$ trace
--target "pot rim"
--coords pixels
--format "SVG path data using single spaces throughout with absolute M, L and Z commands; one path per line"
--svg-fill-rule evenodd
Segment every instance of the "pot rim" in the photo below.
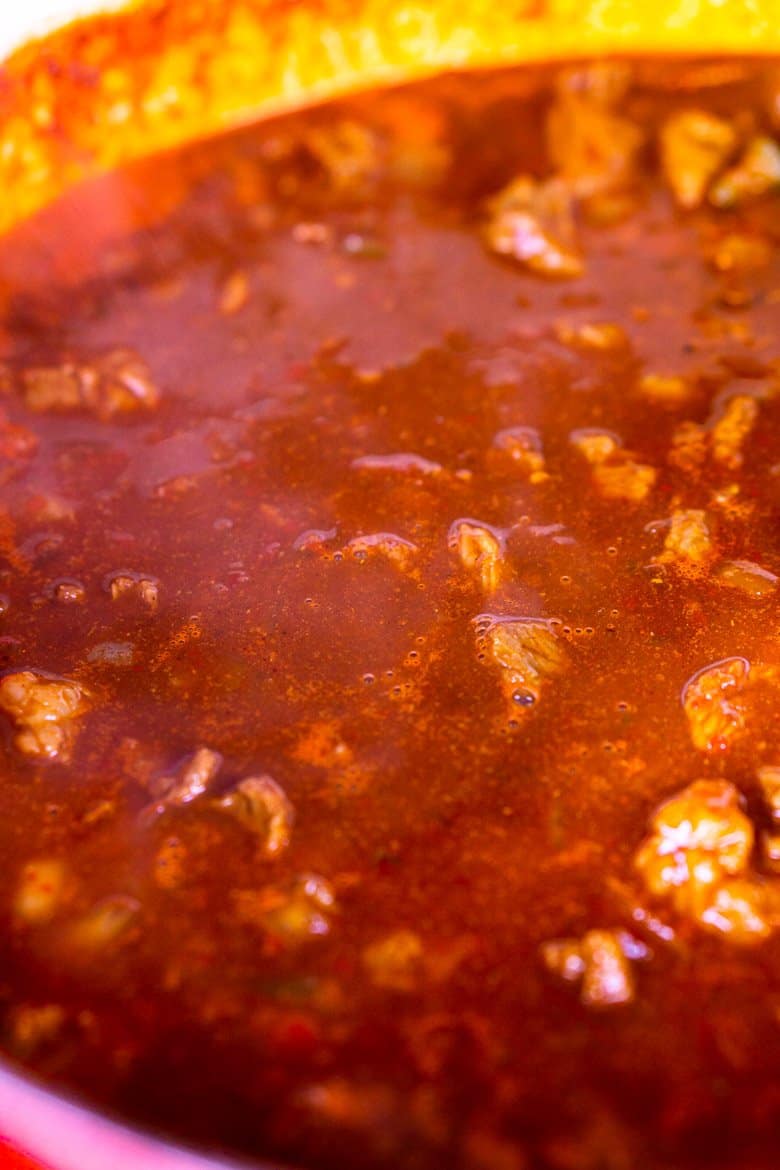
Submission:
M 277 1164 L 244 1160 L 217 1153 L 205 1153 L 160 1133 L 126 1122 L 66 1091 L 47 1087 L 37 1078 L 12 1066 L 7 1058 L 0 1058 L 0 1135 L 16 1149 L 54 1170 L 176 1170 L 287 1170 Z

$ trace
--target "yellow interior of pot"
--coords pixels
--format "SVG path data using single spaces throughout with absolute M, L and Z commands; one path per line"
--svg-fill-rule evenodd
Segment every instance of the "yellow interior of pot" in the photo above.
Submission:
M 479 0 L 420 0 L 416 3 L 393 0 L 141 0 L 121 12 L 81 21 L 17 52 L 5 63 L 0 79 L 0 232 L 38 209 L 79 180 L 156 151 L 163 150 L 279 110 L 372 85 L 405 80 L 448 69 L 611 54 L 780 54 L 780 0 Z

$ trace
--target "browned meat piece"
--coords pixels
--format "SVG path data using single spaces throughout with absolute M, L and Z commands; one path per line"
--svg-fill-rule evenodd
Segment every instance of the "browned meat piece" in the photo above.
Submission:
M 638 503 L 644 500 L 655 484 L 658 475 L 653 467 L 627 458 L 623 460 L 601 464 L 593 469 L 593 479 L 601 497 L 610 500 L 622 500 Z
M 630 344 L 628 336 L 622 326 L 614 322 L 592 322 L 579 325 L 571 325 L 564 322 L 558 322 L 555 327 L 555 335 L 561 343 L 582 351 L 596 353 L 607 353 L 627 350 Z
M 320 937 L 329 934 L 332 915 L 335 911 L 335 895 L 331 884 L 319 875 L 305 873 L 286 888 L 266 887 L 262 889 L 238 890 L 233 892 L 234 911 L 239 921 L 258 927 L 282 945 L 299 945 L 314 937 Z
M 30 669 L 5 675 L 0 682 L 0 708 L 13 722 L 15 729 L 14 743 L 23 754 L 42 759 L 67 761 L 76 730 L 75 723 L 89 708 L 89 694 L 84 687 L 72 680 L 49 677 Z
M 742 155 L 734 166 L 728 169 L 714 184 L 710 190 L 709 199 L 715 206 L 723 208 L 739 207 L 745 203 L 780 189 L 780 146 L 772 139 L 764 135 L 757 135 L 748 142 Z
M 702 509 L 680 509 L 672 513 L 662 552 L 653 560 L 658 564 L 670 565 L 683 576 L 694 577 L 700 576 L 711 563 L 716 554 L 706 514 Z
M 31 368 L 25 371 L 22 377 L 23 397 L 28 407 L 38 413 L 67 413 L 86 409 L 105 421 L 137 412 L 154 410 L 159 400 L 159 392 L 145 362 L 132 351 L 121 349 L 112 351 L 87 366 L 66 362 L 59 366 Z
M 777 901 L 777 890 L 758 879 L 750 868 L 755 836 L 752 823 L 743 810 L 739 792 L 727 781 L 698 780 L 660 806 L 651 820 L 651 831 L 636 855 L 635 863 L 651 895 L 669 900 L 676 911 L 706 928 L 723 934 L 738 943 L 753 943 L 767 937 L 780 921 L 780 905 Z
M 715 462 L 732 470 L 741 467 L 743 460 L 741 448 L 754 426 L 758 416 L 759 405 L 756 399 L 747 395 L 736 395 L 728 400 L 722 413 L 712 426 L 710 436 L 712 456 Z
M 745 658 L 733 657 L 707 666 L 695 674 L 684 687 L 682 699 L 693 744 L 700 751 L 724 751 L 745 729 L 747 718 L 747 700 L 749 689 L 756 683 L 775 683 L 779 672 L 772 665 L 750 664 Z
M 154 816 L 167 808 L 185 805 L 208 793 L 212 789 L 222 764 L 222 755 L 208 748 L 202 747 L 195 751 L 193 755 L 177 774 L 160 777 L 150 785 L 156 804 L 145 811 L 144 817 Z
M 780 923 L 780 897 L 776 884 L 762 881 L 754 877 L 747 879 L 733 879 L 725 881 L 715 889 L 711 902 L 702 910 L 700 920 L 702 925 L 723 935 L 738 944 L 748 944 L 760 941 L 770 936 Z
M 487 593 L 493 593 L 501 582 L 504 571 L 504 538 L 501 532 L 489 526 L 473 520 L 458 520 L 451 526 L 448 536 L 448 543 L 450 550 L 456 553 L 464 567 L 476 576 L 482 589 Z
M 542 945 L 541 956 L 546 967 L 564 981 L 579 984 L 581 1001 L 585 1007 L 608 1007 L 632 1002 L 635 995 L 635 982 L 630 960 L 650 957 L 647 948 L 624 931 L 596 929 L 589 931 L 580 939 L 572 938 L 552 940 Z
M 602 497 L 611 500 L 622 500 L 638 503 L 645 499 L 655 484 L 657 473 L 653 467 L 635 461 L 623 447 L 618 437 L 609 432 L 596 429 L 586 428 L 573 431 L 569 440 L 582 454 L 592 469 L 591 475 L 595 486 Z
M 737 146 L 737 133 L 729 122 L 710 113 L 694 108 L 675 113 L 668 118 L 661 129 L 660 144 L 662 164 L 668 182 L 679 206 L 688 210 L 696 208 L 703 202 L 712 181 L 728 161 Z
M 381 142 L 375 131 L 357 121 L 342 119 L 334 123 L 316 126 L 308 130 L 304 139 L 304 146 L 323 168 L 334 190 L 345 193 L 361 193 L 377 177 L 382 159 Z
M 710 887 L 721 882 L 725 877 L 744 874 L 748 866 L 754 842 L 754 830 L 751 822 L 742 810 L 740 793 L 728 782 L 699 780 L 659 806 L 651 821 L 651 834 L 636 855 L 636 864 L 653 895 L 672 895 L 678 910 L 698 915 L 702 899 L 709 901 Z
M 571 278 L 580 276 L 584 270 L 584 264 L 575 242 L 571 197 L 564 185 L 554 180 L 540 183 L 526 176 L 514 180 L 487 203 L 488 217 L 484 231 L 487 246 L 497 254 L 514 259 L 531 271 L 552 278 Z
M 533 484 L 541 483 L 549 478 L 546 469 L 541 437 L 535 428 L 525 427 L 511 427 L 498 431 L 493 440 L 493 450 L 490 454 L 497 460 L 501 458 L 523 477 Z
M 275 856 L 284 850 L 289 843 L 294 819 L 294 808 L 281 787 L 269 776 L 245 778 L 235 788 L 217 801 L 217 806 L 229 813 L 256 835 L 261 852 L 269 856 Z
M 476 619 L 477 647 L 481 655 L 501 669 L 501 687 L 506 699 L 509 712 L 514 716 L 534 705 L 541 696 L 545 683 L 562 672 L 566 664 L 566 655 L 549 623 L 540 619 L 512 617 L 498 617 L 486 615 Z
M 643 132 L 636 124 L 620 114 L 620 104 L 631 82 L 630 70 L 622 64 L 606 62 L 570 70 L 561 74 L 556 89 L 556 96 L 549 113 L 546 126 L 548 152 L 556 174 L 581 199 L 630 187 L 637 179 L 637 157 L 643 141 Z
M 136 597 L 151 610 L 156 610 L 159 599 L 159 584 L 153 579 L 139 574 L 125 573 L 114 574 L 108 581 L 108 590 L 113 600 L 128 597 Z
M 343 549 L 342 556 L 349 556 L 360 561 L 372 556 L 382 556 L 396 565 L 403 572 L 410 572 L 419 548 L 414 543 L 393 533 L 381 532 L 352 538 Z M 339 554 L 334 554 L 334 558 Z
M 101 951 L 116 944 L 138 918 L 141 910 L 141 904 L 137 899 L 124 895 L 111 895 L 98 902 L 83 915 L 69 924 L 63 940 L 68 950 L 91 953 Z
M 765 765 L 758 769 L 757 775 L 762 793 L 773 822 L 780 826 L 780 765 Z
M 763 269 L 770 263 L 772 256 L 772 248 L 768 239 L 758 235 L 751 235 L 744 232 L 730 232 L 717 241 L 709 254 L 709 259 L 714 268 L 723 273 L 746 273 Z

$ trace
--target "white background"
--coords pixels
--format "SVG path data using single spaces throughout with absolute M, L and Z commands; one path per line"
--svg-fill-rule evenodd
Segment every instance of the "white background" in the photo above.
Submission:
M 119 6 L 120 0 L 0 0 L 0 60 L 29 37 L 41 35 L 60 24 L 79 15 L 86 15 L 93 11 Z

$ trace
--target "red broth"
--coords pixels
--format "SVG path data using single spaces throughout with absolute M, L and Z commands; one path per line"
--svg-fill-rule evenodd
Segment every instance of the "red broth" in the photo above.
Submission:
M 0 537 L 2 1041 L 6 1053 L 52 1086 L 191 1142 L 326 1170 L 687 1170 L 700 1166 L 762 1170 L 775 1164 L 780 1110 L 780 633 L 778 626 L 780 459 L 780 146 L 772 69 L 748 63 L 658 63 L 448 78 L 300 113 L 134 167 L 80 189 L 0 242 L 2 499 Z

